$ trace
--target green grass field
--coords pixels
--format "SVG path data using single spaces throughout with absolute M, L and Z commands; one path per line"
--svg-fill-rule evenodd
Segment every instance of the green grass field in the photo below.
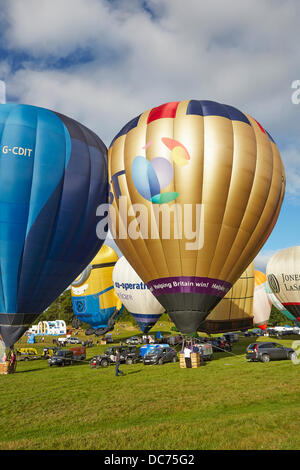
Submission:
M 115 377 L 115 367 L 91 369 L 87 363 L 60 368 L 54 367 L 50 368 L 45 360 L 18 362 L 16 374 L 0 376 L 0 450 L 74 449 L 141 450 L 250 449 L 300 449 L 299 427 L 300 423 L 300 367 L 289 361 L 274 361 L 266 364 L 246 362 L 245 350 L 251 339 L 242 338 L 233 348 L 234 355 L 227 353 L 215 353 L 213 361 L 197 369 L 180 369 L 179 363 L 165 364 L 161 366 L 122 365 L 125 376 Z M 106 346 L 97 346 L 87 349 L 87 359 L 104 350 Z M 119 330 L 118 339 L 135 334 L 137 330 Z M 279 341 L 285 345 L 290 345 L 296 338 Z M 39 343 L 35 346 L 40 352 L 46 344 Z M 160 329 L 167 331 L 167 325 L 160 325 Z M 20 345 L 27 346 L 24 339 Z

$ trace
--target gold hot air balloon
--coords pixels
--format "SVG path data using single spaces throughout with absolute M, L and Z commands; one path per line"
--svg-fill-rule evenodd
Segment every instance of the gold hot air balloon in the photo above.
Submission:
M 269 236 L 277 220 L 284 195 L 285 183 L 284 168 L 276 145 L 271 137 L 256 120 L 233 107 L 210 101 L 187 100 L 168 103 L 147 111 L 126 124 L 113 140 L 108 155 L 111 208 L 111 228 L 117 244 L 135 270 L 164 307 L 180 331 L 184 333 L 191 333 L 199 329 L 206 317 L 230 289 L 257 254 Z
M 219 333 L 223 332 L 245 330 L 253 327 L 253 306 L 254 284 L 254 262 L 252 262 L 235 283 L 232 288 L 211 312 L 206 319 L 202 328 L 202 331 L 209 333 Z
M 294 316 L 295 320 L 300 321 L 300 246 L 294 246 L 282 250 L 274 254 L 267 264 L 267 273 L 268 283 L 271 290 L 284 307 Z

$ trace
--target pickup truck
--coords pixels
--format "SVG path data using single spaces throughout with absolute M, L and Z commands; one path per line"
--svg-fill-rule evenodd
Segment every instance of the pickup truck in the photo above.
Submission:
M 84 347 L 76 347 L 66 350 L 58 350 L 54 355 L 49 358 L 48 362 L 49 366 L 56 365 L 60 366 L 71 365 L 75 362 L 85 360 L 86 356 L 86 348 Z
M 17 360 L 20 361 L 24 361 L 40 359 L 39 358 L 36 348 L 18 348 L 16 351 Z
M 115 362 L 116 349 L 119 349 L 120 355 L 120 363 L 132 364 L 136 363 L 140 361 L 140 354 L 138 348 L 131 346 L 123 346 L 121 347 L 110 347 L 105 350 L 104 354 L 94 356 L 90 362 L 90 367 L 93 368 L 103 367 L 107 367 L 111 364 L 114 364 Z

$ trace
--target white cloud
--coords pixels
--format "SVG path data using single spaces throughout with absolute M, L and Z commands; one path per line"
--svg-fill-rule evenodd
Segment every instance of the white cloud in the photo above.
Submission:
M 286 169 L 286 177 L 287 181 L 286 190 L 289 195 L 294 198 L 299 197 L 300 193 L 300 152 L 299 147 L 295 148 L 296 147 L 288 147 L 284 152 L 283 158 Z
M 266 273 L 266 268 L 267 264 L 270 259 L 275 253 L 277 250 L 276 251 L 272 250 L 268 250 L 264 251 L 261 251 L 257 256 L 254 261 L 254 265 L 256 270 Z
M 146 109 L 168 101 L 192 98 L 215 100 L 231 104 L 252 115 L 267 129 L 278 143 L 286 165 L 290 193 L 295 197 L 299 194 L 300 161 L 292 143 L 297 139 L 300 107 L 291 103 L 291 82 L 300 78 L 299 64 L 300 52 L 297 41 L 300 4 L 297 0 L 245 0 L 241 3 L 234 0 L 212 0 L 208 2 L 173 0 L 147 0 L 146 5 L 154 12 L 154 16 L 141 7 L 141 1 L 113 2 L 102 0 L 16 0 L 5 2 L 8 26 L 5 30 L 6 43 L 13 55 L 15 50 L 27 53 L 22 69 L 9 73 L 8 61 L 0 61 L 0 69 L 7 78 L 7 93 L 20 101 L 55 109 L 80 121 L 98 133 L 107 145 L 125 123 Z M 84 63 L 75 60 L 81 51 L 89 51 L 89 60 Z

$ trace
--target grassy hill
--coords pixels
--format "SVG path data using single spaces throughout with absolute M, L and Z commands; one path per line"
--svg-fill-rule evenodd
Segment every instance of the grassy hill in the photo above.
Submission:
M 159 450 L 182 449 L 300 449 L 300 437 L 298 430 L 300 422 L 300 384 L 299 377 L 300 367 L 289 361 L 262 363 L 248 363 L 245 358 L 245 350 L 251 339 L 242 338 L 233 348 L 233 353 L 215 353 L 213 361 L 197 369 L 180 369 L 179 363 L 156 366 L 145 366 L 141 364 L 120 366 L 127 375 L 116 377 L 114 367 L 90 369 L 88 362 L 63 368 L 49 367 L 47 361 L 18 362 L 16 374 L 0 377 L 0 449 L 134 449 Z M 139 332 L 127 323 L 117 327 L 114 336 L 118 341 Z M 104 350 L 107 346 L 97 345 L 87 350 L 87 359 Z M 170 324 L 163 322 L 158 324 L 156 330 L 169 331 Z M 286 345 L 291 345 L 292 338 L 279 341 Z M 40 353 L 46 342 L 35 345 Z M 26 346 L 24 338 L 19 345 Z

